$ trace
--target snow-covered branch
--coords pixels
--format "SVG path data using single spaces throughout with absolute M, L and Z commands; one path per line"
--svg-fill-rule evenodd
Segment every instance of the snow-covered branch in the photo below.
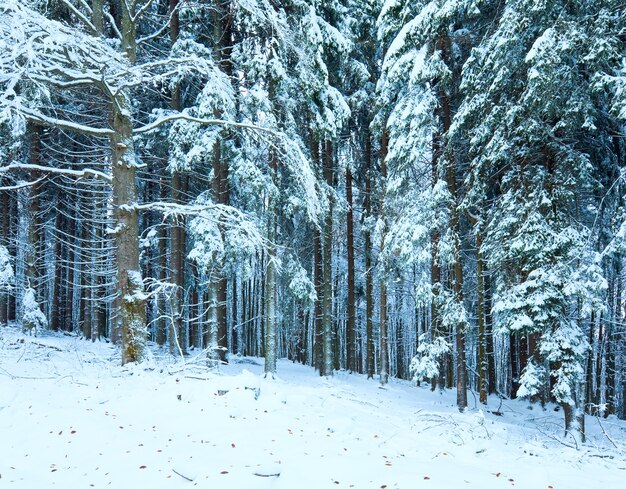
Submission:
M 171 21 L 173 17 L 180 9 L 181 3 L 178 3 L 170 12 L 167 21 L 163 23 L 161 27 L 151 34 L 144 37 L 138 39 L 136 43 L 138 45 L 156 38 L 162 35 L 170 26 Z
M 101 137 L 111 137 L 114 133 L 110 128 L 100 128 L 89 126 L 85 124 L 77 123 L 68 120 L 47 116 L 36 110 L 17 104 L 12 104 L 8 107 L 26 118 L 48 126 L 94 136 Z
M 164 124 L 176 121 L 182 120 L 195 123 L 202 125 L 221 125 L 231 127 L 257 131 L 273 135 L 279 137 L 284 137 L 283 133 L 270 128 L 265 127 L 252 124 L 235 122 L 222 119 L 210 119 L 192 116 L 183 112 L 178 113 L 173 113 L 160 118 L 146 125 L 134 129 L 133 134 L 145 134 L 155 130 Z
M 112 178 L 108 175 L 95 169 L 75 170 L 53 167 L 49 167 L 33 164 L 13 163 L 7 166 L 0 167 L 0 174 L 19 170 L 43 172 L 54 174 L 58 174 L 80 178 L 91 178 L 101 180 L 111 184 Z
M 41 182 L 45 179 L 45 176 L 34 181 L 24 182 L 22 182 L 18 184 L 10 186 L 4 186 L 0 187 L 0 191 L 9 191 L 18 190 L 36 185 Z
M 82 13 L 79 9 L 74 6 L 70 0 L 61 0 L 62 3 L 73 13 L 90 32 L 93 35 L 97 35 L 98 31 L 89 18 Z

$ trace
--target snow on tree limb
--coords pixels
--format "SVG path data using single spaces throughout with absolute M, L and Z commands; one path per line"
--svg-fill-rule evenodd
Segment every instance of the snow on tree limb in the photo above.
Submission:
M 0 174 L 8 172 L 21 170 L 43 172 L 47 173 L 65 175 L 80 178 L 91 178 L 101 180 L 107 183 L 112 183 L 112 177 L 100 171 L 92 169 L 86 169 L 81 171 L 62 168 L 42 166 L 42 165 L 19 163 L 13 163 L 4 167 L 0 167 Z

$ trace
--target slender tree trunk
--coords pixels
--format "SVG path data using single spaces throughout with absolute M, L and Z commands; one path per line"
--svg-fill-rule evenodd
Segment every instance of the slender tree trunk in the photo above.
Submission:
M 482 219 L 477 223 L 478 231 L 476 236 L 477 256 L 477 313 L 478 335 L 478 355 L 477 364 L 479 376 L 479 399 L 482 404 L 487 404 L 487 400 L 489 387 L 488 370 L 488 364 L 486 348 L 486 336 L 485 313 L 484 307 L 485 299 L 484 266 L 484 260 L 482 250 L 483 243 L 482 224 Z
M 170 313 L 171 317 L 170 324 L 171 330 L 169 336 L 169 348 L 171 354 L 177 354 L 180 349 L 185 353 L 186 340 L 183 319 L 185 280 L 185 249 L 186 243 L 185 220 L 183 216 L 176 216 L 171 224 L 170 233 L 170 265 L 171 281 L 176 288 Z M 178 169 L 174 169 L 171 178 L 172 201 L 176 204 L 183 204 L 187 193 L 187 177 Z M 170 41 L 172 45 L 177 41 L 180 33 L 179 26 L 179 16 L 177 8 L 179 0 L 169 0 L 170 22 Z M 172 87 L 170 104 L 172 109 L 177 112 L 181 110 L 181 103 L 180 86 L 177 84 Z
M 431 291 L 432 296 L 430 310 L 431 310 L 430 327 L 432 339 L 435 340 L 443 335 L 440 315 L 439 310 L 439 297 L 442 286 L 442 273 L 439 256 L 440 231 L 435 226 L 431 232 L 430 238 L 431 250 L 431 265 L 430 269 Z M 434 188 L 439 179 L 439 172 L 438 167 L 442 152 L 441 136 L 435 131 L 432 138 L 432 146 L 431 173 L 432 187 Z M 445 355 L 440 355 L 437 360 L 439 369 L 438 376 L 431 379 L 431 391 L 435 391 L 438 386 L 441 392 L 444 388 L 445 370 Z
M 372 269 L 373 268 L 371 234 L 367 226 L 364 232 L 365 277 L 366 283 L 366 365 L 367 379 L 374 378 L 375 366 L 373 329 L 373 276 Z M 369 130 L 367 130 L 366 140 L 365 157 L 366 161 L 365 184 L 365 198 L 364 202 L 365 216 L 369 218 L 372 214 L 371 197 L 372 190 L 371 185 L 372 162 L 371 153 L 371 139 Z
M 495 363 L 495 356 L 493 330 L 493 324 L 491 311 L 492 303 L 492 293 L 491 276 L 488 271 L 484 270 L 485 300 L 485 318 L 486 340 L 487 347 L 488 375 L 489 378 L 488 391 L 490 395 L 496 393 L 497 387 L 497 381 Z M 485 267 L 483 261 L 483 269 Z
M 386 274 L 383 265 L 380 268 L 380 282 L 379 286 L 380 292 L 380 353 L 379 378 L 381 385 L 385 386 L 388 382 L 389 372 L 388 330 L 387 307 L 387 295 Z M 386 181 L 387 176 L 386 163 L 389 139 L 387 131 L 383 130 L 381 145 L 381 170 L 382 192 L 380 206 L 380 220 L 383 222 L 381 235 L 381 256 L 385 246 L 386 220 L 384 208 L 385 203 Z
M 9 195 L 7 191 L 0 191 L 0 204 L 2 207 L 3 211 L 0 215 L 0 245 L 5 246 L 8 250 L 9 242 L 10 233 L 9 235 L 10 214 Z M 8 324 L 8 306 L 9 296 L 8 291 L 4 288 L 0 288 L 0 326 Z M 0 177 L 0 183 L 4 183 L 4 179 Z
M 314 229 L 314 261 L 313 265 L 314 269 L 314 283 L 317 297 L 314 306 L 314 366 L 322 375 L 323 370 L 323 339 L 322 322 L 323 276 L 322 254 L 321 235 L 318 229 Z
M 355 268 L 354 245 L 353 203 L 352 186 L 352 176 L 350 168 L 346 167 L 346 174 L 347 226 L 347 251 L 348 271 L 347 283 L 348 287 L 347 308 L 347 329 L 346 333 L 347 351 L 347 370 L 353 372 L 357 372 L 356 353 L 355 297 Z
M 40 222 L 40 197 L 42 193 L 42 186 L 41 182 L 30 188 L 30 194 L 28 197 L 28 209 L 29 217 L 28 240 L 26 252 L 26 260 L 25 269 L 28 286 L 32 288 L 35 292 L 35 296 L 38 303 L 42 304 L 44 298 L 43 289 L 43 282 L 44 272 L 40 264 L 41 250 L 41 232 L 42 228 Z M 29 123 L 30 147 L 30 162 L 34 164 L 41 165 L 41 146 L 42 128 L 39 124 Z M 39 172 L 31 172 L 30 176 L 33 180 L 37 180 L 40 176 Z
M 239 309 L 241 306 L 241 302 L 239 299 L 239 294 L 237 281 L 237 277 L 233 275 L 232 282 L 231 300 L 232 304 L 232 322 L 233 326 L 231 332 L 231 351 L 235 354 L 240 353 L 239 348 L 239 327 L 240 323 L 239 318 Z
M 217 52 L 222 70 L 232 79 L 232 62 L 231 58 L 232 44 L 232 18 L 228 2 L 218 2 L 214 11 L 213 26 L 214 45 Z M 218 302 L 217 320 L 219 356 L 222 362 L 227 362 L 228 340 L 227 307 L 227 299 L 228 279 L 223 269 L 218 271 L 218 280 L 216 281 Z M 213 197 L 216 202 L 223 205 L 229 205 L 228 162 L 220 141 L 216 141 L 214 148 L 213 171 L 214 177 L 213 184 Z M 220 232 L 224 240 L 224 229 L 220 225 Z M 217 111 L 215 117 L 222 117 L 221 112 Z M 270 88 L 271 93 L 274 90 Z
M 268 244 L 268 255 L 266 272 L 265 277 L 265 365 L 264 369 L 266 378 L 268 376 L 272 377 L 276 374 L 277 340 L 276 303 L 276 289 L 275 250 L 273 244 Z M 275 239 L 275 216 L 270 217 L 268 212 L 268 242 L 273 243 Z
M 451 196 L 450 219 L 450 226 L 454 234 L 453 239 L 453 251 L 454 261 L 453 265 L 454 299 L 459 308 L 463 308 L 463 275 L 462 256 L 460 246 L 460 218 L 458 208 L 458 199 L 456 170 L 453 155 L 449 154 L 446 158 L 446 182 Z M 455 360 L 457 396 L 457 406 L 460 411 L 464 411 L 467 406 L 467 377 L 465 361 L 465 331 L 466 325 L 460 318 L 455 326 L 455 335 L 456 351 Z M 451 103 L 447 94 L 443 92 L 441 97 L 443 129 L 443 134 L 446 134 L 451 125 Z M 449 38 L 444 44 L 448 48 Z
M 333 206 L 332 197 L 329 195 L 329 208 L 325 218 L 323 238 L 323 291 L 322 312 L 323 334 L 323 352 L 322 375 L 327 376 L 333 376 L 333 330 L 332 307 L 332 240 L 333 218 Z M 333 163 L 332 144 L 330 141 L 326 141 L 323 154 L 324 164 L 324 177 L 328 186 L 332 188 L 333 182 Z

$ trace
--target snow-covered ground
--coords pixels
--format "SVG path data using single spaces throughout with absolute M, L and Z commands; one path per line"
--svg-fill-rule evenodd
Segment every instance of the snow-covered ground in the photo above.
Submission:
M 359 375 L 338 373 L 331 379 L 321 378 L 310 368 L 280 360 L 278 380 L 263 379 L 261 359 L 238 359 L 216 371 L 208 370 L 198 356 L 184 363 L 157 352 L 154 359 L 140 366 L 119 367 L 119 353 L 109 344 L 88 342 L 64 335 L 29 337 L 12 328 L 0 328 L 0 487 L 32 488 L 147 487 L 154 488 L 203 487 L 317 489 L 336 487 L 353 488 L 506 488 L 514 485 L 522 489 L 621 488 L 626 480 L 626 424 L 612 417 L 599 423 L 595 418 L 587 418 L 589 441 L 578 450 L 565 446 L 573 441 L 561 437 L 562 414 L 536 407 L 530 411 L 525 402 L 491 400 L 488 408 L 481 410 L 472 401 L 469 412 L 460 415 L 454 407 L 453 393 L 435 394 L 406 382 L 394 381 L 385 389 Z M 503 416 L 491 414 L 499 408 Z

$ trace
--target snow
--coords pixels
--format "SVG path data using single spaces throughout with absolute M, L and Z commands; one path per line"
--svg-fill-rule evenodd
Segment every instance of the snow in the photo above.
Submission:
M 0 332 L 0 468 L 1 481 L 17 488 L 68 487 L 212 487 L 213 483 L 235 488 L 422 488 L 578 488 L 621 488 L 625 471 L 626 424 L 611 417 L 600 422 L 587 416 L 589 440 L 579 451 L 562 445 L 569 440 L 561 437 L 562 413 L 535 407 L 530 411 L 525 401 L 500 401 L 492 397 L 482 410 L 472 406 L 464 415 L 456 411 L 453 392 L 432 393 L 427 386 L 417 387 L 408 382 L 392 380 L 385 389 L 359 375 L 338 372 L 333 378 L 320 378 L 311 368 L 279 360 L 277 380 L 263 379 L 263 360 L 237 357 L 217 371 L 204 367 L 205 352 L 183 363 L 154 347 L 153 359 L 141 365 L 119 366 L 119 351 L 109 343 L 92 343 L 68 335 L 26 336 L 14 327 L 1 327 Z

